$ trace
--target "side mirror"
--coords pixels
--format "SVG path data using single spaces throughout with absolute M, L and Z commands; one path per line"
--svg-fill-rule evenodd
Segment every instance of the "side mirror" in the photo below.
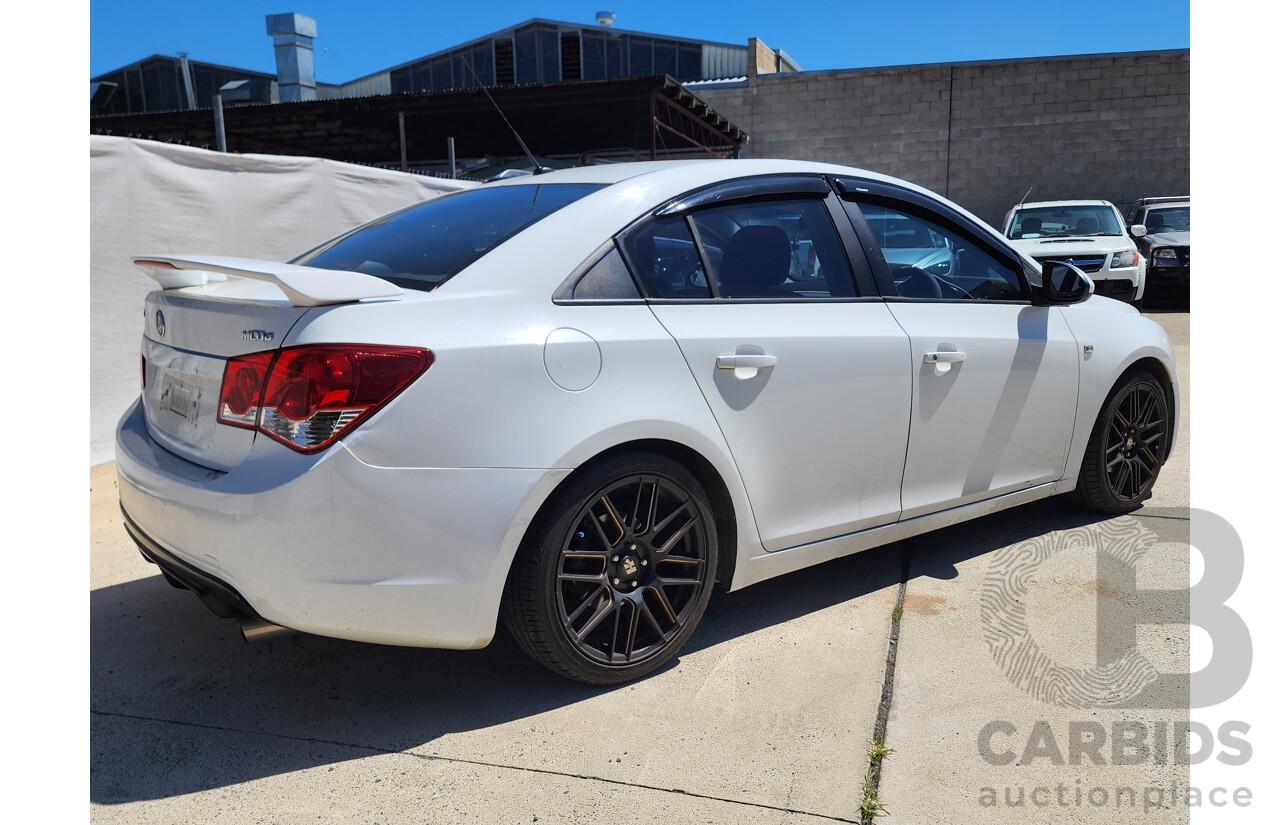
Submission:
M 1069 263 L 1058 261 L 1049 261 L 1042 264 L 1042 282 L 1046 297 L 1051 304 L 1070 304 L 1082 302 L 1094 294 L 1095 286 L 1091 279 L 1077 267 Z
M 1147 235 L 1148 231 L 1145 225 L 1141 224 L 1137 224 L 1130 226 L 1129 231 L 1132 237 L 1137 238 L 1143 237 Z

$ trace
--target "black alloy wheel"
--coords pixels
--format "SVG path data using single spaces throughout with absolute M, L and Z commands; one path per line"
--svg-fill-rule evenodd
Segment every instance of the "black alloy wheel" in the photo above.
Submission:
M 1148 371 L 1139 371 L 1131 374 L 1118 383 L 1104 404 L 1090 437 L 1076 490 L 1077 500 L 1086 506 L 1108 513 L 1126 513 L 1135 509 L 1148 498 L 1167 455 L 1171 423 L 1166 388 Z
M 556 672 L 591 684 L 617 684 L 654 671 L 676 654 L 703 615 L 715 579 L 718 551 L 714 518 L 701 485 L 685 468 L 660 454 L 616 456 L 574 478 L 531 527 L 515 563 L 508 584 L 504 618 L 514 637 L 533 658 Z

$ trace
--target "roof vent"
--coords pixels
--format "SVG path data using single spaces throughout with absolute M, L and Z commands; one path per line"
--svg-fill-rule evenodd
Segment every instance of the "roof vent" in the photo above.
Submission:
M 616 20 L 616 16 L 614 12 L 610 11 L 598 11 L 596 14 L 596 23 L 601 26 L 609 27 L 613 26 Z

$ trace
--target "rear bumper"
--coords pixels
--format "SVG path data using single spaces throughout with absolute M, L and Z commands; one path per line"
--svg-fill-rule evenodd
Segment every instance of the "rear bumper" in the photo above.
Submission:
M 304 456 L 261 438 L 246 460 L 230 472 L 213 471 L 175 456 L 151 439 L 137 403 L 119 423 L 116 442 L 120 495 L 129 530 L 146 555 L 208 602 L 294 630 L 351 640 L 427 647 L 472 648 L 485 646 L 494 634 L 502 590 L 512 557 L 537 508 L 568 470 L 502 469 L 383 468 L 363 463 L 340 444 L 317 456 Z
M 260 623 L 264 621 L 241 595 L 228 584 L 173 555 L 147 536 L 121 507 L 126 531 L 135 542 L 144 558 L 160 567 L 166 577 L 172 582 L 196 593 L 216 615 L 225 618 L 238 618 Z

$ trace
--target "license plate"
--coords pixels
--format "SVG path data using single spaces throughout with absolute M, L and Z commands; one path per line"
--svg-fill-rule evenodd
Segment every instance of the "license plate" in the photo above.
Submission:
M 202 387 L 190 385 L 167 373 L 161 373 L 160 378 L 159 405 L 163 409 L 183 418 L 190 422 L 198 422 L 202 398 Z
M 160 367 L 148 383 L 147 394 L 148 423 L 185 444 L 202 449 L 208 447 L 213 435 L 217 390 L 197 376 Z

